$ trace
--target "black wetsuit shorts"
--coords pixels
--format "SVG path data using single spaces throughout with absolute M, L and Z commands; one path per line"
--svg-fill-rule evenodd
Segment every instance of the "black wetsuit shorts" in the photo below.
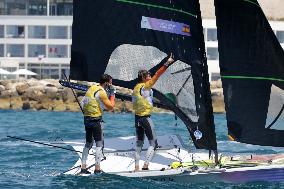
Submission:
M 84 122 L 86 134 L 86 143 L 93 144 L 94 139 L 96 143 L 96 144 L 101 143 L 103 144 L 103 128 L 102 119 L 101 117 L 97 118 L 96 118 L 85 116 L 84 118 Z M 101 146 L 100 144 L 99 146 Z

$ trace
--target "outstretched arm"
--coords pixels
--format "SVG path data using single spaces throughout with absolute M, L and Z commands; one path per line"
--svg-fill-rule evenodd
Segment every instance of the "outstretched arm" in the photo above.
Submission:
M 113 110 L 115 104 L 114 103 L 114 95 L 113 98 L 110 99 L 112 100 L 108 99 L 106 92 L 105 94 L 105 92 L 101 92 L 100 90 L 100 98 L 103 103 L 105 107 L 105 109 L 110 111 Z
M 175 62 L 173 58 L 172 52 L 171 54 L 167 61 L 162 67 L 158 69 L 154 76 L 153 75 L 152 79 L 147 82 L 146 81 L 145 88 L 145 89 L 149 89 L 153 87 L 153 86 L 159 78 L 166 70 L 171 64 Z

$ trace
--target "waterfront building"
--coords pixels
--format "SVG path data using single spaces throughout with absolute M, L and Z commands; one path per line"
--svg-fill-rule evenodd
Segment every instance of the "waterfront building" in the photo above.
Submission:
M 51 78 L 56 79 L 63 78 L 63 73 L 69 76 L 69 69 L 71 52 L 72 36 L 72 26 L 73 0 L 0 0 L 0 67 L 10 71 L 14 71 L 22 68 L 30 70 L 38 74 L 37 76 L 32 76 L 41 79 Z M 203 19 L 205 42 L 207 54 L 210 79 L 215 80 L 220 78 L 219 69 L 219 63 L 217 32 L 215 19 Z M 271 21 L 270 23 L 279 41 L 284 49 L 284 22 L 276 21 Z

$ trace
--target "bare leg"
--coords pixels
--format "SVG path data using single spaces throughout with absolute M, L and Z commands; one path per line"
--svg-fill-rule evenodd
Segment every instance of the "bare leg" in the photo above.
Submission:
M 149 146 L 149 147 L 146 154 L 145 162 L 143 168 L 144 169 L 146 169 L 147 171 L 150 162 L 153 158 L 155 153 L 155 149 L 154 146 Z
M 218 165 L 220 163 L 218 157 L 218 151 L 216 150 L 212 151 L 214 152 L 215 164 L 216 165 Z
M 101 160 L 103 156 L 102 151 L 102 147 L 96 147 L 95 160 L 96 161 L 95 164 L 95 172 L 97 172 L 101 171 L 100 164 Z
M 139 169 L 139 163 L 142 149 L 143 143 L 143 141 L 138 140 L 137 143 L 135 155 L 135 171 L 138 171 Z
M 81 172 L 84 173 L 91 173 L 87 171 L 87 164 L 86 163 L 89 151 L 90 148 L 86 147 L 83 148 L 81 163 Z

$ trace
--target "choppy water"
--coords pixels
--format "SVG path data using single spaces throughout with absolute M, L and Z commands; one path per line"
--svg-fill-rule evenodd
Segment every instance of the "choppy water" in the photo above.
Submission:
M 42 188 L 127 188 L 221 188 L 284 188 L 284 183 L 269 183 L 264 182 L 241 184 L 208 183 L 200 184 L 184 184 L 169 182 L 162 182 L 144 179 L 130 178 L 109 175 L 105 175 L 93 177 L 61 176 L 60 174 L 72 166 L 78 158 L 75 152 L 68 151 L 22 141 L 19 141 L 7 138 L 7 135 L 17 136 L 31 140 L 35 140 L 44 142 L 55 141 L 62 141 L 84 139 L 84 130 L 81 113 L 61 112 L 41 112 L 19 111 L 6 111 L 0 110 L 0 188 Z M 262 147 L 236 143 L 228 141 L 226 135 L 227 131 L 226 127 L 225 116 L 219 114 L 215 116 L 216 131 L 218 138 L 218 148 L 223 152 L 275 153 L 284 152 L 283 148 Z M 132 114 L 115 114 L 107 113 L 104 117 L 106 122 L 105 127 L 105 138 L 110 137 L 134 135 L 134 128 L 133 126 L 134 118 Z M 173 115 L 167 114 L 156 114 L 151 117 L 155 124 L 157 135 L 170 134 L 180 134 L 184 140 L 188 142 L 188 135 L 186 129 L 180 121 L 176 121 Z M 191 146 L 189 141 L 187 145 Z

